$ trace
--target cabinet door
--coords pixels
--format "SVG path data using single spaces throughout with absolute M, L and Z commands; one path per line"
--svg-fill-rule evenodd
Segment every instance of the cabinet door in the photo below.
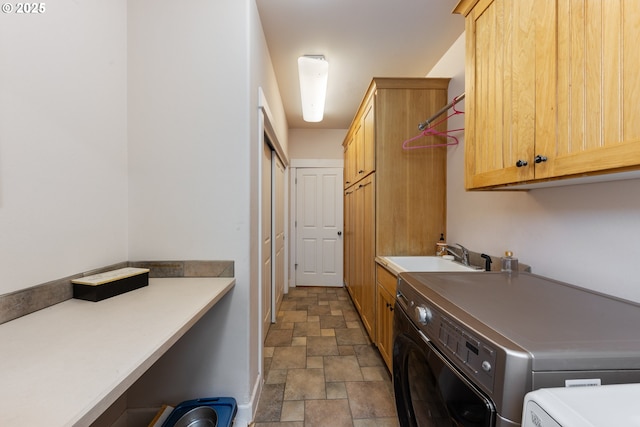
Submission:
M 348 291 L 351 292 L 352 278 L 352 272 L 353 258 L 352 245 L 354 244 L 353 229 L 353 212 L 354 208 L 353 203 L 353 189 L 347 189 L 344 193 L 344 221 L 343 252 L 344 256 L 343 261 L 343 282 Z
M 354 176 L 352 182 L 353 184 L 363 178 L 375 170 L 375 152 L 374 113 L 374 97 L 371 96 L 363 110 L 364 111 L 360 117 L 353 134 L 353 143 L 348 145 L 354 145 L 353 155 L 354 163 Z
M 380 285 L 378 285 L 377 306 L 377 322 L 376 326 L 377 330 L 377 347 L 390 372 L 392 371 L 392 359 L 393 337 L 393 314 L 395 299 Z
M 356 292 L 359 298 L 361 318 L 364 326 L 372 340 L 375 342 L 375 313 L 376 307 L 375 303 L 376 297 L 375 268 L 375 243 L 374 239 L 375 227 L 375 194 L 374 175 L 372 174 L 360 182 L 356 191 L 357 215 L 356 221 L 360 226 L 361 237 L 358 241 L 356 257 L 358 281 L 356 279 Z
M 363 169 L 365 174 L 372 173 L 375 169 L 375 111 L 374 107 L 375 95 L 372 95 L 365 109 L 362 119 L 363 138 L 362 138 L 363 160 Z
M 481 0 L 466 17 L 466 91 L 465 138 L 466 188 L 479 188 L 531 179 L 535 176 L 532 167 L 525 167 L 533 156 L 535 121 L 535 72 L 536 48 L 535 43 L 536 25 L 534 0 L 509 1 L 505 0 Z
M 356 182 L 356 145 L 352 136 L 348 141 L 344 151 L 344 189 L 350 186 Z
M 364 130 L 361 123 L 358 124 L 354 133 L 354 139 L 356 150 L 356 173 L 355 182 L 361 179 L 366 175 L 364 167 L 364 157 L 365 152 L 363 148 L 364 140 Z
M 397 277 L 381 266 L 376 265 L 376 279 L 378 288 L 377 295 L 376 344 L 389 370 L 392 371 L 393 326 L 393 313 L 395 301 Z
M 640 97 L 640 80 L 637 75 L 640 64 L 640 49 L 638 45 L 638 31 L 640 27 L 640 2 L 627 0 L 557 0 L 557 9 L 550 9 L 549 13 L 558 13 L 548 18 L 557 22 L 557 40 L 546 48 L 558 62 L 547 74 L 554 77 L 558 85 L 547 90 L 553 102 L 548 103 L 553 107 L 539 111 L 538 133 L 536 154 L 546 157 L 547 161 L 536 165 L 536 178 L 546 178 L 640 166 L 640 121 L 638 117 L 638 104 Z
M 345 264 L 345 284 L 359 313 L 361 309 L 361 271 L 362 265 L 359 254 L 361 253 L 362 237 L 362 225 L 358 215 L 361 210 L 356 187 L 351 187 L 345 191 L 345 236 L 344 240 L 345 248 L 345 256 L 344 260 Z

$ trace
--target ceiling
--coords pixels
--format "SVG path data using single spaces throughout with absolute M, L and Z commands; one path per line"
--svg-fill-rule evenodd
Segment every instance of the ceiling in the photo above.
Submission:
M 465 29 L 463 17 L 450 13 L 459 0 L 256 0 L 265 35 L 286 113 L 289 128 L 315 128 L 344 129 L 348 128 L 370 82 L 373 77 L 424 77 Z M 324 55 L 329 64 L 329 77 L 324 119 L 321 123 L 307 123 L 302 120 L 297 72 L 297 58 L 303 55 Z

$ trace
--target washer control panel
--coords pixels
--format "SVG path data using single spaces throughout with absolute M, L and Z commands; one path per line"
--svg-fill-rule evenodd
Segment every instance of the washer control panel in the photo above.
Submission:
M 466 330 L 462 328 L 455 322 L 445 316 L 439 316 L 439 324 L 438 341 L 446 352 L 452 355 L 456 364 L 486 387 L 489 390 L 493 390 L 494 372 L 494 368 L 496 364 L 496 353 L 495 349 L 488 345 Z
M 497 354 L 495 348 L 468 329 L 463 327 L 449 315 L 445 315 L 431 303 L 419 297 L 413 289 L 409 288 L 399 289 L 397 293 L 397 302 L 411 318 L 417 328 L 459 369 L 476 382 L 482 385 L 487 390 L 493 393 Z

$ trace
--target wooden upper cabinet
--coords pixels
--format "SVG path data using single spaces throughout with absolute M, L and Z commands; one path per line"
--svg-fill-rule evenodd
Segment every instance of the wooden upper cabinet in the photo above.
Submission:
M 466 38 L 466 71 L 465 162 L 466 188 L 471 189 L 488 188 L 640 168 L 640 121 L 634 119 L 640 88 L 637 70 L 640 65 L 640 50 L 635 46 L 640 22 L 640 2 L 627 0 L 466 0 L 460 2 L 453 12 L 465 14 Z
M 374 107 L 375 97 L 372 91 L 365 100 L 365 104 L 356 117 L 353 125 L 344 144 L 345 148 L 345 188 L 346 188 L 364 178 L 371 173 L 375 171 L 375 126 L 374 128 L 375 112 Z

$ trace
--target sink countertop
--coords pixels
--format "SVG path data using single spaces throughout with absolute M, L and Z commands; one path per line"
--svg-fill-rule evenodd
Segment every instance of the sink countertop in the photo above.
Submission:
M 0 325 L 0 376 L 2 383 L 0 390 L 0 425 L 41 425 L 62 426 L 89 425 L 113 403 L 215 304 L 235 285 L 235 278 L 152 278 L 148 286 L 98 302 L 71 299 Z

